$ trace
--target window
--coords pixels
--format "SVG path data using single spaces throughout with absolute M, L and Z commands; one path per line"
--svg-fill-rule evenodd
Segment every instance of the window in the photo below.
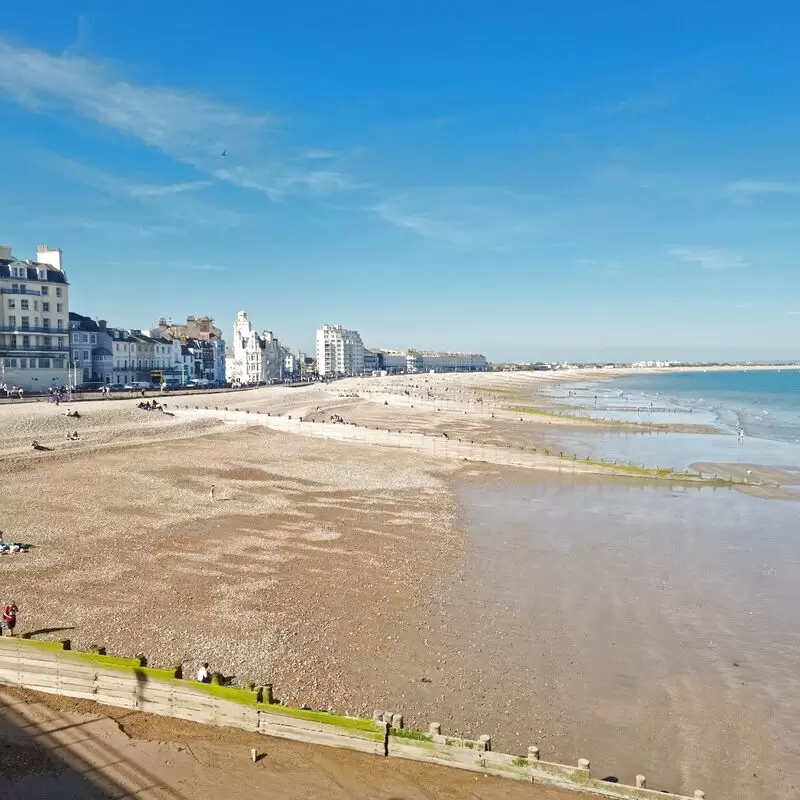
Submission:
M 50 310 L 50 306 L 49 302 L 42 302 L 42 311 L 45 312 L 49 312 Z
M 58 340 L 58 348 L 60 349 L 64 348 L 64 338 L 63 336 L 59 336 L 57 342 Z
M 24 329 L 28 329 L 30 326 L 30 320 L 29 316 L 22 316 L 21 319 L 21 327 Z
M 71 340 L 73 344 L 75 344 L 79 343 L 79 337 L 80 335 L 74 332 L 71 336 Z
M 26 268 L 22 267 L 10 267 L 10 273 L 12 277 L 26 278 L 27 276 Z
M 89 351 L 84 350 L 83 353 L 83 360 L 85 361 L 89 361 Z
M 16 327 L 17 322 L 16 321 L 16 316 L 11 314 L 8 318 L 9 326 L 14 327 Z
M 42 286 L 40 290 L 41 295 L 43 296 L 47 296 L 49 292 L 49 290 L 47 286 Z
M 14 308 L 16 307 L 16 303 L 14 299 L 9 299 L 8 301 L 8 305 L 9 309 Z
M 34 300 L 33 302 L 34 310 L 38 311 L 39 309 L 39 304 L 37 300 Z
M 93 345 L 97 343 L 97 335 L 95 334 L 91 334 L 90 337 L 90 341 Z
M 45 268 L 37 268 L 37 277 L 41 280 L 47 280 L 47 269 Z
M 56 290 L 56 295 L 57 297 L 61 297 L 62 295 L 62 289 L 59 287 L 57 287 Z
M 42 327 L 46 329 L 50 329 L 50 319 L 48 318 L 43 318 L 42 321 Z
M 82 335 L 82 340 L 81 338 L 82 343 L 88 343 L 89 341 L 89 339 L 88 334 L 84 333 Z
M 65 366 L 64 359 L 60 358 L 58 359 L 54 359 L 53 362 L 53 368 L 56 369 L 63 369 Z
M 39 358 L 38 361 L 39 368 L 47 368 L 49 369 L 51 365 L 51 359 L 47 358 Z
M 19 359 L 19 365 L 20 369 L 26 369 L 27 367 L 27 360 L 26 358 L 23 358 Z
M 20 302 L 20 308 L 24 310 L 28 310 L 29 308 L 29 301 L 26 299 L 22 299 Z
M 4 367 L 9 368 L 16 368 L 17 363 L 17 359 L 9 358 L 5 358 L 3 364 L 4 362 Z
M 57 313 L 62 313 L 63 311 L 63 304 L 59 303 L 57 303 L 56 308 Z
M 57 322 L 57 329 L 59 330 L 63 330 L 63 321 L 62 319 L 58 319 Z
M 25 334 L 22 338 L 22 345 L 23 349 L 29 349 L 30 347 L 30 337 L 26 335 Z

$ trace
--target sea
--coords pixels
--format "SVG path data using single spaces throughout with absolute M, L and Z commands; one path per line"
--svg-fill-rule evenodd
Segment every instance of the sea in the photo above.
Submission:
M 632 783 L 634 774 L 646 774 L 648 786 L 692 795 L 699 786 L 711 798 L 795 800 L 800 796 L 800 605 L 800 371 L 786 369 L 647 374 L 590 383 L 561 383 L 551 389 L 553 402 L 579 416 L 680 425 L 679 429 L 634 432 L 627 428 L 552 425 L 545 436 L 566 452 L 673 468 L 733 469 L 730 464 L 778 467 L 796 479 L 781 477 L 780 494 L 734 487 L 525 472 L 465 480 L 458 490 L 467 532 L 465 577 L 457 584 L 451 608 L 480 609 L 481 618 L 470 621 L 493 667 L 492 680 L 481 685 L 484 721 L 501 735 L 518 734 L 506 747 L 522 747 L 534 740 L 551 761 L 567 761 L 586 753 L 597 773 Z M 511 729 L 502 714 L 510 697 L 524 713 Z
M 556 437 L 558 444 L 579 451 L 581 443 L 597 452 L 585 454 L 688 469 L 695 462 L 753 463 L 783 468 L 792 473 L 800 472 L 800 369 L 750 370 L 738 371 L 704 371 L 643 374 L 597 383 L 562 383 L 553 392 L 553 399 L 561 405 L 572 407 L 583 416 L 620 421 L 676 425 L 708 426 L 718 432 L 714 435 L 699 436 L 693 433 L 647 434 L 613 431 L 592 434 L 585 431 L 567 431 Z

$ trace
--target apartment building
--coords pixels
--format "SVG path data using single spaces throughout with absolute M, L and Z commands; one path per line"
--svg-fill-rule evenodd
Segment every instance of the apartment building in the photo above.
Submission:
M 360 335 L 357 331 L 346 329 L 339 325 L 326 325 L 318 329 L 316 335 L 316 356 L 318 373 L 322 376 L 331 377 L 361 375 L 364 371 L 364 346 Z
M 186 323 L 174 323 L 168 318 L 162 317 L 152 334 L 179 341 L 182 346 L 182 351 L 185 368 L 183 382 L 195 379 L 200 379 L 223 384 L 226 379 L 226 349 L 221 330 L 215 326 L 213 318 L 209 316 L 190 316 L 186 317 Z
M 226 379 L 225 370 L 225 341 L 215 337 L 207 339 L 188 338 L 181 340 L 183 359 L 186 366 L 186 380 L 204 380 L 214 383 L 224 383 Z
M 118 387 L 135 382 L 141 382 L 158 385 L 163 382 L 179 384 L 184 382 L 185 370 L 180 341 L 170 339 L 148 330 L 112 328 L 110 332 L 112 341 L 113 369 L 113 384 Z
M 72 374 L 73 380 L 77 385 L 92 383 L 108 385 L 113 384 L 113 341 L 105 320 L 96 321 L 90 318 L 70 311 L 69 316 L 69 331 L 70 355 L 73 370 Z
M 448 352 L 409 349 L 403 350 L 392 350 L 372 349 L 368 360 L 370 364 L 377 364 L 373 369 L 385 370 L 391 373 L 448 372 L 468 372 L 487 371 L 488 363 L 484 355 L 476 353 Z
M 36 260 L 20 260 L 14 256 L 10 247 L 0 245 L 0 383 L 19 386 L 29 392 L 44 392 L 51 386 L 66 385 L 69 381 L 70 346 L 68 336 L 69 306 L 68 290 L 69 286 L 64 268 L 62 251 L 42 245 L 37 248 Z
M 267 330 L 259 332 L 254 329 L 245 311 L 240 311 L 235 319 L 234 326 L 233 346 L 226 365 L 226 374 L 229 381 L 252 385 L 280 380 L 287 378 L 287 356 L 291 355 L 290 350 L 282 345 L 272 331 Z

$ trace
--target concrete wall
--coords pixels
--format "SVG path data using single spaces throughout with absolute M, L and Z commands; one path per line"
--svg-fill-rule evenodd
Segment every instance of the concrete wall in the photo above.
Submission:
M 591 778 L 589 761 L 581 759 L 576 767 L 539 761 L 538 749 L 532 746 L 525 757 L 492 752 L 490 736 L 485 735 L 476 740 L 444 736 L 438 723 L 432 723 L 428 732 L 404 730 L 400 714 L 376 711 L 370 720 L 273 704 L 271 687 L 247 689 L 200 683 L 180 678 L 180 668 L 160 669 L 145 667 L 141 659 L 72 651 L 68 642 L 54 642 L 5 637 L 0 638 L 0 684 L 92 700 L 100 703 L 207 724 L 238 728 L 246 731 L 315 744 L 350 749 L 376 755 L 423 761 L 527 782 L 558 786 L 605 797 L 644 800 L 689 800 L 683 796 L 647 789 L 644 776 L 638 776 L 635 788 Z M 705 797 L 698 789 L 693 800 Z

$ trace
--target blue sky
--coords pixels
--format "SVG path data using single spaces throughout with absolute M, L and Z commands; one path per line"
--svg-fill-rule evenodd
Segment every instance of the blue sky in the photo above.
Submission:
M 212 314 L 228 334 L 240 307 L 294 348 L 310 349 L 317 324 L 339 322 L 361 330 L 367 345 L 478 350 L 495 359 L 791 358 L 800 351 L 800 158 L 800 53 L 796 39 L 800 8 L 788 2 L 514 2 L 345 0 L 283 3 L 139 1 L 135 4 L 42 1 L 4 5 L 0 17 L 0 163 L 5 191 L 0 202 L 0 240 L 27 258 L 43 243 L 64 248 L 74 310 L 131 327 L 146 327 L 161 315 Z

